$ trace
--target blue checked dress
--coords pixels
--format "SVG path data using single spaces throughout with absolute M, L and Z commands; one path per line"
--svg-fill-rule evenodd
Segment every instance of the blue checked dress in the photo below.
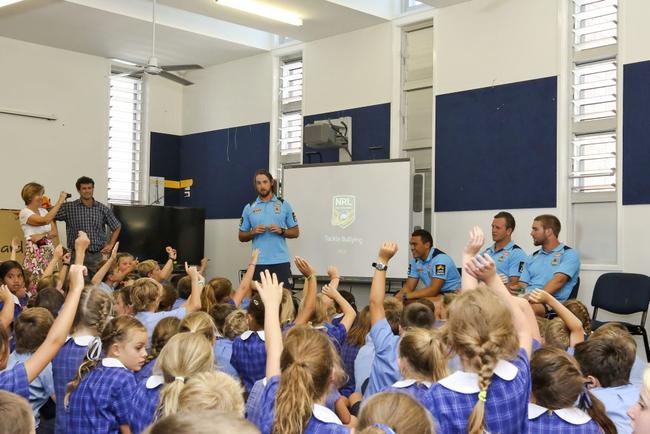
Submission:
M 556 410 L 550 410 L 532 403 L 528 407 L 528 419 L 527 434 L 601 434 L 600 426 L 587 414 L 578 408 L 572 408 Z
M 433 405 L 430 394 L 431 383 L 421 382 L 411 379 L 404 380 L 401 380 L 384 389 L 383 392 L 402 393 L 408 394 L 414 398 L 426 408 L 432 408 Z
M 163 386 L 164 380 L 162 376 L 154 375 L 144 380 L 139 382 L 137 386 L 131 403 L 132 407 L 131 419 L 131 429 L 133 434 L 138 434 L 144 431 L 156 418 L 156 413 L 159 402 L 159 397 Z
M 254 383 L 259 380 L 264 378 L 266 374 L 266 351 L 264 339 L 264 331 L 255 332 L 247 331 L 233 341 L 230 363 L 237 372 L 245 387 L 246 391 L 250 393 Z
M 24 365 L 21 363 L 10 369 L 0 372 L 0 390 L 2 390 L 16 394 L 28 400 L 29 398 L 29 384 L 26 371 Z

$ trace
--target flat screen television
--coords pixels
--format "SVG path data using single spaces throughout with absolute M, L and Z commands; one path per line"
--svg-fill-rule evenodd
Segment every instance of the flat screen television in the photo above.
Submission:
M 154 259 L 160 262 L 164 262 L 168 259 L 164 247 L 171 246 L 177 250 L 178 258 L 178 264 L 182 264 L 186 261 L 190 264 L 198 264 L 204 255 L 205 223 L 205 210 L 201 208 L 194 208 L 159 206 L 132 206 L 114 205 L 113 211 L 122 224 L 122 228 L 119 238 L 120 246 L 118 250 L 131 253 L 141 261 L 147 259 Z

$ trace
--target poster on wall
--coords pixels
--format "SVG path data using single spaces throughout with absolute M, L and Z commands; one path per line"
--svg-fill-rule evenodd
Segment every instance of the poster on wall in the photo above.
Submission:
M 22 264 L 24 257 L 23 250 L 25 243 L 25 241 L 18 217 L 20 210 L 10 209 L 0 209 L 0 262 L 2 262 L 10 259 L 11 249 L 11 241 L 14 236 L 19 240 L 19 246 L 16 260 Z M 57 236 L 53 241 L 54 245 L 56 245 L 60 242 Z

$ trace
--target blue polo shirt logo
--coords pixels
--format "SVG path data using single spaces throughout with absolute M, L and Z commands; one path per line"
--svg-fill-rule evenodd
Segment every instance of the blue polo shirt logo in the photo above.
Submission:
M 435 268 L 435 271 L 436 275 L 440 276 L 444 276 L 446 273 L 446 266 L 443 264 L 437 264 Z

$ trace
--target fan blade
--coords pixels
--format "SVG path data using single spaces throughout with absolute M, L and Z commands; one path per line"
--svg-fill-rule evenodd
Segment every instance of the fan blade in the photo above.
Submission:
M 159 75 L 163 77 L 171 80 L 186 86 L 189 85 L 193 85 L 194 83 L 178 76 L 165 71 L 162 71 Z
M 111 77 L 126 77 L 141 78 L 142 76 L 142 71 L 134 71 L 132 72 L 127 72 L 121 73 L 111 74 Z
M 195 64 L 190 64 L 186 65 L 169 65 L 161 66 L 162 69 L 168 71 L 174 71 L 191 70 L 204 69 L 201 65 Z

